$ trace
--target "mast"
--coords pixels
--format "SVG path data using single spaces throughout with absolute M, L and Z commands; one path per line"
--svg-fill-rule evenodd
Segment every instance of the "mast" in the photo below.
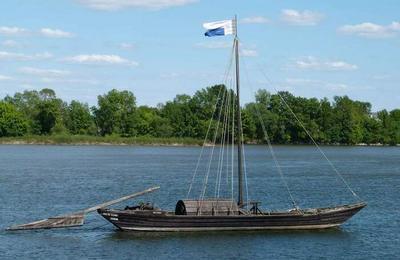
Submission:
M 236 117 L 238 129 L 237 133 L 238 135 L 237 139 L 238 153 L 238 205 L 241 206 L 243 205 L 243 161 L 242 154 L 243 156 L 242 145 L 242 123 L 241 119 L 240 100 L 240 87 L 239 64 L 239 44 L 237 32 L 237 18 L 235 14 L 234 23 L 234 27 L 235 35 L 234 39 L 236 72 L 235 73 L 236 77 L 236 81 L 237 107 L 237 113 Z

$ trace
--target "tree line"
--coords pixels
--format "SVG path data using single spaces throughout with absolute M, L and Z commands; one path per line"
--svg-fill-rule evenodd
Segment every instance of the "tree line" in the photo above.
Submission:
M 74 100 L 68 103 L 57 97 L 53 89 L 28 90 L 7 96 L 0 102 L 0 137 L 12 137 L 30 135 L 46 135 L 61 134 L 103 136 L 114 135 L 124 137 L 148 136 L 153 137 L 189 137 L 199 139 L 205 138 L 209 125 L 214 129 L 219 119 L 214 111 L 220 109 L 224 102 L 221 93 L 230 93 L 223 84 L 200 89 L 192 96 L 184 94 L 178 95 L 172 100 L 156 106 L 137 106 L 135 94 L 126 90 L 121 91 L 114 89 L 103 95 L 98 96 L 97 105 L 91 107 L 87 104 Z M 324 144 L 356 144 L 360 143 L 373 144 L 377 143 L 394 145 L 400 143 L 400 108 L 391 111 L 383 110 L 372 114 L 371 103 L 353 100 L 346 96 L 336 96 L 333 100 L 312 98 L 297 97 L 288 92 L 270 93 L 265 90 L 259 90 L 255 96 L 255 102 L 248 103 L 241 107 L 244 139 L 249 143 L 265 143 L 264 129 L 274 144 L 307 144 L 311 141 L 304 127 L 316 142 Z M 231 91 L 231 96 L 236 98 Z

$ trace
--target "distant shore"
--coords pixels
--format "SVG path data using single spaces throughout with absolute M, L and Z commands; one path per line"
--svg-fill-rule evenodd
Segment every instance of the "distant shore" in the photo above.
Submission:
M 204 142 L 201 140 L 190 138 L 166 138 L 144 137 L 137 137 L 101 136 L 72 135 L 71 135 L 51 135 L 47 136 L 33 136 L 11 137 L 0 137 L 0 145 L 105 145 L 141 145 L 164 146 L 199 146 Z
M 189 138 L 178 138 L 174 137 L 164 138 L 149 137 L 145 136 L 139 137 L 99 136 L 75 135 L 47 135 L 49 136 L 31 135 L 33 136 L 11 137 L 0 137 L 0 145 L 97 145 L 101 146 L 114 145 L 137 145 L 160 146 L 201 146 L 204 140 Z M 400 146 L 400 144 L 395 145 L 381 144 L 380 143 L 372 144 L 358 143 L 360 144 L 320 144 L 327 146 Z M 277 145 L 311 145 L 309 144 L 274 144 Z M 254 141 L 247 144 L 258 145 Z M 205 144 L 210 146 L 212 144 Z

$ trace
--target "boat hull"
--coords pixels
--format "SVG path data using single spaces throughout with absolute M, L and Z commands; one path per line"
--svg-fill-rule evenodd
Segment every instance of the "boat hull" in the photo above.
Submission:
M 192 216 L 188 215 L 176 215 L 161 211 L 141 211 L 123 210 L 99 209 L 97 212 L 121 230 L 126 231 L 172 232 L 197 231 L 228 231 L 251 230 L 286 230 L 323 229 L 335 227 L 339 226 L 363 208 L 366 204 L 360 203 L 356 204 L 336 207 L 332 208 L 314 209 L 300 212 L 296 211 L 292 212 L 280 212 L 267 214 L 249 215 L 226 215 L 222 216 L 218 215 L 213 216 L 209 215 Z

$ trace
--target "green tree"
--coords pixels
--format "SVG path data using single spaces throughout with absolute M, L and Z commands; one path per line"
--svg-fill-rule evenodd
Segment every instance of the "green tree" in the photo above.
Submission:
M 54 128 L 60 129 L 64 129 L 62 117 L 63 101 L 57 98 L 54 90 L 46 88 L 39 91 L 25 91 L 22 93 L 16 93 L 13 97 L 7 96 L 4 100 L 15 105 L 19 111 L 23 113 L 28 120 L 29 132 L 35 134 L 50 134 Z
M 390 143 L 394 145 L 395 144 L 400 144 L 400 109 L 395 109 L 390 112 L 390 122 L 389 129 Z
M 72 100 L 67 109 L 66 118 L 65 122 L 68 129 L 71 134 L 88 134 L 93 133 L 93 126 L 94 122 L 92 117 L 90 111 L 88 104 L 81 103 L 78 101 Z
M 53 132 L 59 133 L 65 131 L 65 127 L 63 121 L 62 116 L 64 108 L 64 104 L 62 100 L 56 97 L 56 93 L 51 89 L 45 88 L 47 89 L 42 89 L 39 93 L 40 100 L 37 106 L 37 114 L 33 117 L 38 124 L 39 128 L 39 134 L 49 134 Z
M 162 116 L 168 120 L 173 130 L 173 135 L 177 137 L 199 137 L 199 120 L 196 114 L 192 110 L 190 104 L 192 98 L 188 95 L 177 95 L 174 100 L 166 103 L 161 112 Z
M 41 99 L 38 91 L 34 90 L 30 91 L 27 90 L 23 92 L 19 92 L 15 93 L 13 97 L 7 95 L 4 100 L 9 103 L 15 105 L 16 109 L 22 113 L 25 117 L 27 121 L 28 127 L 28 132 L 32 134 L 40 134 L 40 127 L 35 119 L 38 112 L 38 105 L 41 101 Z
M 0 137 L 20 136 L 24 135 L 27 131 L 27 126 L 28 126 L 27 122 L 22 113 L 18 111 L 16 107 L 12 104 L 4 101 L 0 101 Z
M 347 144 L 355 144 L 361 142 L 363 139 L 363 131 L 365 118 L 369 116 L 370 112 L 371 104 L 364 102 L 354 101 L 346 96 L 341 97 L 335 97 L 334 110 L 334 118 L 335 123 L 334 127 L 339 136 L 337 138 L 337 142 Z
M 123 136 L 132 136 L 136 135 L 135 128 L 136 117 L 135 113 L 136 107 L 136 99 L 133 93 L 129 91 L 120 91 L 113 89 L 106 94 L 98 97 L 98 108 L 93 108 L 93 112 L 95 116 L 95 120 L 98 127 L 101 135 L 105 135 L 116 134 Z
M 137 109 L 137 121 L 136 128 L 138 135 L 144 136 L 163 137 L 168 137 L 172 135 L 173 130 L 169 123 L 169 122 L 166 118 L 162 118 L 158 109 L 157 108 L 153 108 L 146 106 L 142 106 Z

